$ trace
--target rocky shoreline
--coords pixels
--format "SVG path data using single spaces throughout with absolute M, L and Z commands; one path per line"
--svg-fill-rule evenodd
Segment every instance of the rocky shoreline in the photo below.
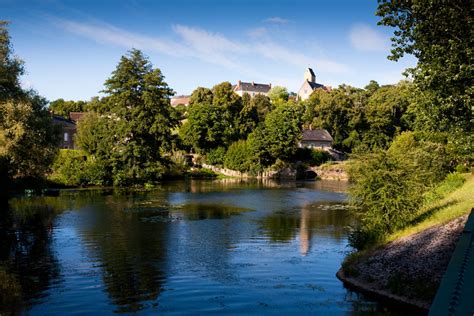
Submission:
M 343 264 L 342 268 L 338 271 L 337 276 L 348 286 L 365 293 L 398 303 L 413 306 L 420 309 L 428 310 L 433 300 L 442 278 L 445 272 L 460 235 L 467 220 L 467 214 L 442 225 L 435 226 L 416 234 L 395 240 L 384 246 L 366 253 L 349 257 Z

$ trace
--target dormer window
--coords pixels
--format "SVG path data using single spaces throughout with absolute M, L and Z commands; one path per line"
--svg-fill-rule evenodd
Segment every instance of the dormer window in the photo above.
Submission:
M 64 142 L 68 142 L 69 140 L 69 135 L 66 131 L 64 134 Z

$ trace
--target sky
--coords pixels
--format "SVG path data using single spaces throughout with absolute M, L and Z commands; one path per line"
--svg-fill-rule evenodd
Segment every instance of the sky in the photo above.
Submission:
M 416 64 L 416 58 L 406 57 L 397 62 L 387 60 L 393 29 L 376 25 L 380 18 L 375 15 L 377 0 L 293 0 L 289 1 L 249 0 L 177 0 L 173 1 L 111 0 L 96 1 L 52 0 L 0 0 L 0 20 L 10 20 L 9 30 L 15 54 L 25 62 L 26 73 L 21 80 L 24 88 L 33 88 L 50 101 L 60 98 L 68 100 L 87 100 L 98 95 L 122 56 L 133 47 L 142 50 L 156 68 L 160 68 L 168 84 L 178 95 L 189 94 L 198 86 L 209 88 L 225 80 L 235 84 L 238 80 L 284 86 L 296 93 L 303 82 L 304 71 L 308 66 L 314 70 L 317 82 L 334 87 L 345 84 L 363 88 L 371 79 L 383 84 L 392 84 L 404 79 L 403 70 Z

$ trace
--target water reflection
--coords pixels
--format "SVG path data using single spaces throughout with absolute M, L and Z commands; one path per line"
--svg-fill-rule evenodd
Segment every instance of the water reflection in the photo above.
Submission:
M 147 222 L 140 219 L 156 216 L 166 217 L 169 213 L 163 207 L 166 203 L 165 196 L 154 201 L 162 207 L 149 207 L 144 193 L 136 193 L 125 195 L 116 193 L 106 197 L 104 203 L 97 205 L 94 209 L 94 220 L 86 223 L 81 229 L 81 234 L 94 260 L 101 263 L 104 284 L 109 297 L 117 307 L 114 312 L 135 312 L 147 307 L 155 305 L 155 301 L 163 290 L 163 284 L 165 280 L 165 272 L 167 233 L 168 227 L 165 222 Z
M 347 232 L 345 228 L 351 221 L 345 206 L 345 184 L 341 182 L 298 182 L 242 181 L 233 179 L 222 181 L 206 181 L 170 182 L 151 190 L 113 189 L 99 190 L 63 190 L 58 197 L 12 199 L 0 218 L 0 314 L 28 312 L 32 314 L 64 313 L 142 313 L 146 314 L 189 313 L 273 314 L 306 313 L 362 313 L 373 310 L 377 305 L 361 297 L 350 296 L 334 275 L 347 249 Z
M 328 236 L 335 240 L 340 241 L 347 235 L 347 228 L 351 223 L 351 219 L 348 215 L 346 205 L 338 203 L 319 203 L 317 204 L 310 204 L 304 205 L 301 209 L 297 208 L 289 210 L 284 210 L 273 213 L 263 219 L 262 226 L 265 232 L 273 242 L 288 242 L 292 240 L 297 236 L 299 237 L 299 248 L 301 255 L 306 256 L 310 250 L 313 234 L 317 232 L 318 236 Z
M 53 282 L 60 282 L 60 271 L 57 260 L 51 247 L 53 222 L 57 215 L 64 210 L 51 198 L 43 198 L 32 204 L 30 200 L 12 199 L 10 203 L 3 201 L 0 210 L 0 314 L 18 313 L 24 309 L 28 309 L 32 302 L 41 303 L 47 295 L 46 291 Z

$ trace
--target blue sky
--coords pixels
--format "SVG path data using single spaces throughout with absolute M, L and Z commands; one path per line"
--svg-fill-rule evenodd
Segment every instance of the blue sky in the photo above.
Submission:
M 309 66 L 315 71 L 318 82 L 335 87 L 343 83 L 363 88 L 372 78 L 382 84 L 395 83 L 403 78 L 402 71 L 417 64 L 414 58 L 406 57 L 398 62 L 387 61 L 393 29 L 377 25 L 378 18 L 375 14 L 377 0 L 274 1 L 218 1 L 214 0 L 142 1 L 138 0 L 120 1 L 0 0 L 0 18 L 11 21 L 10 32 L 16 55 L 25 61 L 27 74 L 23 77 L 23 85 L 34 89 L 50 100 L 60 98 L 76 100 L 87 100 L 97 95 L 123 55 L 131 48 L 141 49 L 150 59 L 154 66 L 161 69 L 169 85 L 179 94 L 189 94 L 198 86 L 210 87 L 222 81 L 236 82 L 240 80 L 286 86 L 291 91 L 297 91 L 302 83 L 304 70 Z

